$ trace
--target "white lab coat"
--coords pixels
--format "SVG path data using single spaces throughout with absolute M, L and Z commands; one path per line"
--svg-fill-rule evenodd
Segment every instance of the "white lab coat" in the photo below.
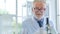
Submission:
M 21 34 L 40 34 L 41 30 L 40 32 L 40 28 L 36 20 L 32 17 L 33 18 L 29 18 L 24 21 L 22 25 Z M 53 23 L 50 21 L 49 22 L 49 23 L 51 27 L 51 33 L 54 34 L 58 34 Z M 42 29 L 43 27 L 44 32 L 46 29 L 46 16 L 44 19 L 44 23 Z

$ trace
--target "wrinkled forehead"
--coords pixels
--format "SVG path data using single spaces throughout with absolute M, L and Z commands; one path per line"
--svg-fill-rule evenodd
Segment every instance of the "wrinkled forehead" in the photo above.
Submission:
M 46 3 L 42 2 L 34 2 L 33 5 L 33 7 L 42 8 L 40 7 L 45 8 L 46 8 Z

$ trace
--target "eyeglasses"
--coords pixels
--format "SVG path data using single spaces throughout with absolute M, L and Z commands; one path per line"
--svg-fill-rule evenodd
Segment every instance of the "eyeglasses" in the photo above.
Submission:
M 34 10 L 39 11 L 44 10 L 45 12 L 46 8 L 39 8 L 41 9 L 37 8 L 34 8 Z

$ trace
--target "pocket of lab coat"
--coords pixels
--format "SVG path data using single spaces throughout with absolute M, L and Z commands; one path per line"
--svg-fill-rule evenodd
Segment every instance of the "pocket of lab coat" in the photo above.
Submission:
M 41 28 L 37 30 L 34 34 L 47 34 L 47 31 L 45 29 Z

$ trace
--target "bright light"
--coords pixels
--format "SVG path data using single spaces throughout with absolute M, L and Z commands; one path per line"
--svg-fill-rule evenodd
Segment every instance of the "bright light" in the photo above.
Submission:
M 16 1 L 14 0 L 6 0 L 6 9 L 9 13 L 10 14 L 16 14 Z
M 5 5 L 4 0 L 0 0 L 0 9 L 5 9 Z

